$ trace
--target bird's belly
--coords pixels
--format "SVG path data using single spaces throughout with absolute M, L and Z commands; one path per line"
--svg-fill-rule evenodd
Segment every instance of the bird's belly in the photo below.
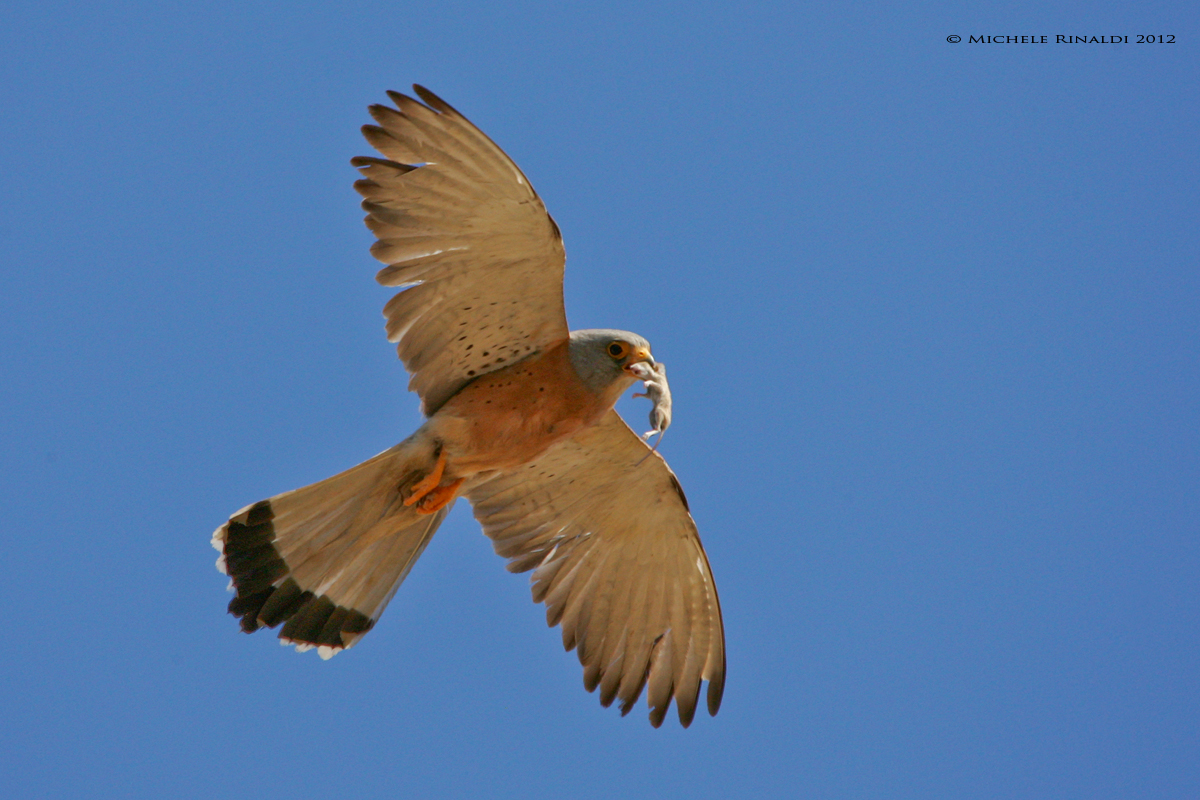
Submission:
M 447 450 L 448 468 L 455 476 L 466 477 L 482 471 L 511 469 L 530 461 L 555 444 L 573 435 L 585 426 L 595 423 L 604 412 L 603 401 L 583 386 L 566 357 L 565 348 L 557 348 L 541 356 L 477 378 L 449 400 L 430 421 Z

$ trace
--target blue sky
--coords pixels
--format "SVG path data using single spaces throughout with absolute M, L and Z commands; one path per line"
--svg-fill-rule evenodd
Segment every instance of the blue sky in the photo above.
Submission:
M 7 3 L 0 12 L 0 238 L 3 242 L 0 489 L 8 563 L 0 595 L 12 623 L 0 676 L 0 781 L 14 797 L 562 797 L 1063 798 L 1193 797 L 1200 794 L 1200 401 L 1199 15 L 1185 3 L 860 3 L 809 11 L 784 3 L 609 4 L 587 11 L 561 4 Z M 370 152 L 358 133 L 369 104 L 416 81 L 433 88 L 489 133 L 525 170 L 565 233 L 571 326 L 628 328 L 644 334 L 670 369 L 676 419 L 661 449 L 685 486 L 720 588 L 728 641 L 728 680 L 721 714 L 651 730 L 642 705 L 625 719 L 582 691 L 579 667 L 460 503 L 368 638 L 328 664 L 238 632 L 209 543 L 211 531 L 240 506 L 343 470 L 401 439 L 420 423 L 416 400 L 382 330 L 382 303 L 348 158 Z M 970 45 L 969 35 L 1128 35 L 1122 44 Z M 647 402 L 623 399 L 619 408 L 640 425 Z M 1175 35 L 1176 44 L 1136 44 L 1137 34 Z

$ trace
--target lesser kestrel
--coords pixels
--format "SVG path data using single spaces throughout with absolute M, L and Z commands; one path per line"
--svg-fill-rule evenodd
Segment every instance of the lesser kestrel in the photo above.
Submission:
M 655 365 L 647 340 L 619 329 L 568 331 L 563 302 L 564 251 L 559 230 L 523 173 L 499 147 L 448 104 L 418 85 L 419 100 L 389 92 L 396 107 L 370 106 L 377 124 L 362 128 L 367 140 L 385 157 L 355 157 L 367 225 L 379 239 L 370 250 L 385 266 L 376 277 L 381 284 L 404 288 L 385 305 L 386 330 L 411 376 L 409 387 L 419 395 L 426 422 L 403 442 L 337 476 L 245 507 L 217 529 L 212 539 L 236 596 L 228 606 L 246 632 L 282 624 L 281 640 L 327 657 L 352 646 L 373 626 L 459 495 L 468 498 L 485 533 L 513 572 L 532 571 L 533 599 L 546 604 L 548 623 L 561 626 L 564 645 L 577 651 L 589 692 L 599 687 L 602 705 L 618 700 L 626 714 L 646 687 L 652 725 L 660 725 L 673 697 L 683 726 L 692 721 L 702 680 L 708 681 L 707 704 L 711 715 L 720 705 L 726 673 L 721 611 L 711 571 L 681 486 L 668 466 L 623 422 L 613 408 L 618 397 Z

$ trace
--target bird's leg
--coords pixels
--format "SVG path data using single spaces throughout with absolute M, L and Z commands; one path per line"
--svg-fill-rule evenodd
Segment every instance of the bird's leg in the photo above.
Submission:
M 411 506 L 419 502 L 438 487 L 444 473 L 447 459 L 444 448 L 439 446 L 437 452 L 437 459 L 432 471 L 413 485 L 411 489 L 411 494 L 402 502 L 406 506 Z
M 465 480 L 461 478 L 450 483 L 436 487 L 423 496 L 416 508 L 416 513 L 426 515 L 434 513 L 452 502 L 457 496 L 459 487 Z

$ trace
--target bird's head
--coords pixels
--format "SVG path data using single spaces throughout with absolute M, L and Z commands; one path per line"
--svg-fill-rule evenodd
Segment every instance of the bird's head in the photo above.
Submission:
M 601 394 L 615 390 L 618 394 L 638 379 L 630 370 L 630 366 L 637 363 L 655 364 L 648 340 L 632 332 L 608 329 L 577 330 L 570 334 L 569 354 L 572 364 L 582 380 L 592 391 Z

